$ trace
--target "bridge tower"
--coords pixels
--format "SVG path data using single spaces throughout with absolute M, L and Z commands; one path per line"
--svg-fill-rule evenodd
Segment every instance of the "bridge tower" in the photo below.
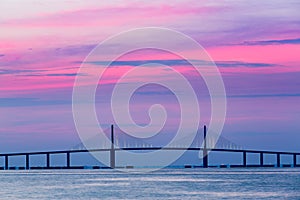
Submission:
M 207 139 L 206 137 L 207 133 L 207 129 L 205 124 L 204 126 L 204 138 L 203 142 L 204 141 L 203 156 L 203 168 L 208 168 L 208 160 L 207 145 Z
M 115 155 L 114 140 L 114 127 L 115 126 L 111 125 L 111 142 L 110 157 L 110 168 L 114 169 L 115 167 Z

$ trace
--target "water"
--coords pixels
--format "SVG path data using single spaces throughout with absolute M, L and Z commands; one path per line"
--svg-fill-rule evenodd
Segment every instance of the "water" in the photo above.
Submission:
M 25 171 L 0 171 L 0 199 L 144 199 L 142 200 L 153 199 L 300 199 L 300 169 L 293 168 L 287 169 L 281 169 L 278 168 L 274 169 L 166 169 L 146 174 L 140 173 L 136 174 L 113 171 L 114 170 L 57 170 Z M 133 169 L 128 171 L 135 171 Z

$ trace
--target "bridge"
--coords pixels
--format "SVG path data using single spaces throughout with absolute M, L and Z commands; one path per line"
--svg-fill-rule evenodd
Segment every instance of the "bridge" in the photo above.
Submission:
M 231 152 L 238 153 L 242 154 L 242 164 L 238 165 L 220 165 L 220 167 L 287 167 L 300 167 L 300 164 L 297 163 L 297 157 L 300 156 L 300 152 L 271 151 L 259 150 L 248 150 L 237 148 L 217 148 L 211 148 L 206 146 L 208 142 L 206 137 L 207 131 L 206 125 L 204 128 L 203 139 L 204 143 L 203 147 L 155 147 L 151 146 L 135 147 L 115 147 L 114 143 L 115 143 L 114 127 L 115 126 L 111 125 L 111 130 L 110 134 L 111 140 L 111 148 L 80 149 L 76 149 L 57 151 L 47 151 L 31 152 L 9 153 L 1 153 L 0 157 L 4 158 L 4 166 L 0 166 L 0 170 L 28 169 L 83 169 L 87 167 L 83 166 L 71 166 L 71 155 L 73 154 L 87 152 L 108 152 L 110 155 L 110 166 L 105 167 L 97 166 L 91 166 L 90 168 L 94 169 L 109 168 L 113 169 L 116 168 L 116 152 L 121 151 L 153 151 L 157 150 L 176 151 L 180 150 L 185 151 L 202 151 L 204 156 L 202 160 L 202 164 L 194 166 L 184 166 L 187 168 L 196 167 L 207 168 L 212 167 L 216 167 L 209 164 L 209 151 L 216 152 Z M 42 167 L 36 167 L 30 166 L 30 156 L 35 155 L 45 155 L 46 165 Z M 66 154 L 65 165 L 63 166 L 51 166 L 51 156 L 56 154 Z M 13 167 L 9 166 L 9 158 L 15 156 L 25 156 L 25 166 L 21 167 Z M 247 163 L 247 154 L 259 154 L 259 164 L 255 165 Z M 266 154 L 276 155 L 276 163 L 272 164 L 264 164 L 264 155 L 268 155 Z M 290 155 L 293 157 L 292 164 L 281 164 L 281 155 Z

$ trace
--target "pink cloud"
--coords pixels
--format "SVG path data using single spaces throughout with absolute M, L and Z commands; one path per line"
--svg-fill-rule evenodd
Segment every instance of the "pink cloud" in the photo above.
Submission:
M 300 67 L 298 64 L 300 60 L 298 52 L 300 52 L 300 45 L 288 44 L 283 45 L 271 45 L 239 46 L 224 46 L 211 48 L 207 49 L 208 52 L 214 60 L 219 61 L 217 60 L 228 61 L 232 60 L 239 61 L 248 61 L 262 63 L 267 63 L 274 64 L 274 67 L 270 68 L 254 68 L 226 69 L 221 69 L 225 72 L 239 72 L 243 71 L 247 73 L 254 73 L 252 72 L 261 73 L 272 73 L 291 72 L 295 71 L 296 72 L 300 72 Z
M 185 5 L 178 4 L 174 6 L 169 5 L 165 4 L 157 5 L 153 5 L 131 4 L 133 5 L 119 6 L 115 6 L 85 9 L 81 10 L 77 10 L 63 11 L 57 13 L 49 14 L 44 14 L 39 17 L 20 19 L 10 20 L 2 24 L 5 26 L 15 26 L 24 27 L 28 26 L 35 27 L 48 27 L 55 26 L 53 27 L 81 26 L 106 26 L 108 27 L 135 23 L 135 25 L 144 24 L 149 24 L 146 22 L 163 22 L 172 20 L 174 19 L 169 17 L 182 17 L 182 15 L 197 14 L 210 13 L 214 13 L 221 10 L 224 10 L 224 7 L 202 6 L 191 6 L 184 4 Z

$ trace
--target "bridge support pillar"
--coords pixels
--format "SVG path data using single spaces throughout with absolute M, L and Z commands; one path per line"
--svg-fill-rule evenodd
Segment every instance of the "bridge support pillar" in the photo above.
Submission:
M 293 166 L 296 167 L 297 165 L 297 154 L 293 154 Z
M 243 167 L 246 167 L 247 165 L 247 155 L 246 151 L 243 151 Z
M 264 164 L 264 157 L 262 156 L 264 156 L 263 152 L 260 152 L 260 166 L 262 167 Z
M 70 168 L 70 152 L 68 152 L 66 153 L 67 159 L 67 168 Z
M 30 162 L 29 158 L 29 154 L 26 154 L 25 157 L 25 161 L 26 165 L 25 163 L 25 169 L 29 170 L 30 168 L 29 162 Z
M 48 152 L 46 155 L 46 167 L 49 168 L 50 168 L 50 155 Z
M 203 156 L 203 168 L 208 168 L 208 160 L 207 145 L 207 137 L 206 139 L 207 133 L 207 129 L 205 125 L 204 127 L 204 141 Z
M 280 153 L 275 154 L 277 155 L 277 167 L 280 167 L 281 164 L 280 159 Z
M 110 157 L 110 168 L 114 169 L 115 167 L 115 156 L 114 141 L 114 128 L 112 124 L 111 126 L 111 142 Z
M 5 159 L 5 168 L 4 166 L 5 170 L 8 170 L 9 169 L 9 165 L 8 161 L 9 163 L 8 156 L 6 154 Z

